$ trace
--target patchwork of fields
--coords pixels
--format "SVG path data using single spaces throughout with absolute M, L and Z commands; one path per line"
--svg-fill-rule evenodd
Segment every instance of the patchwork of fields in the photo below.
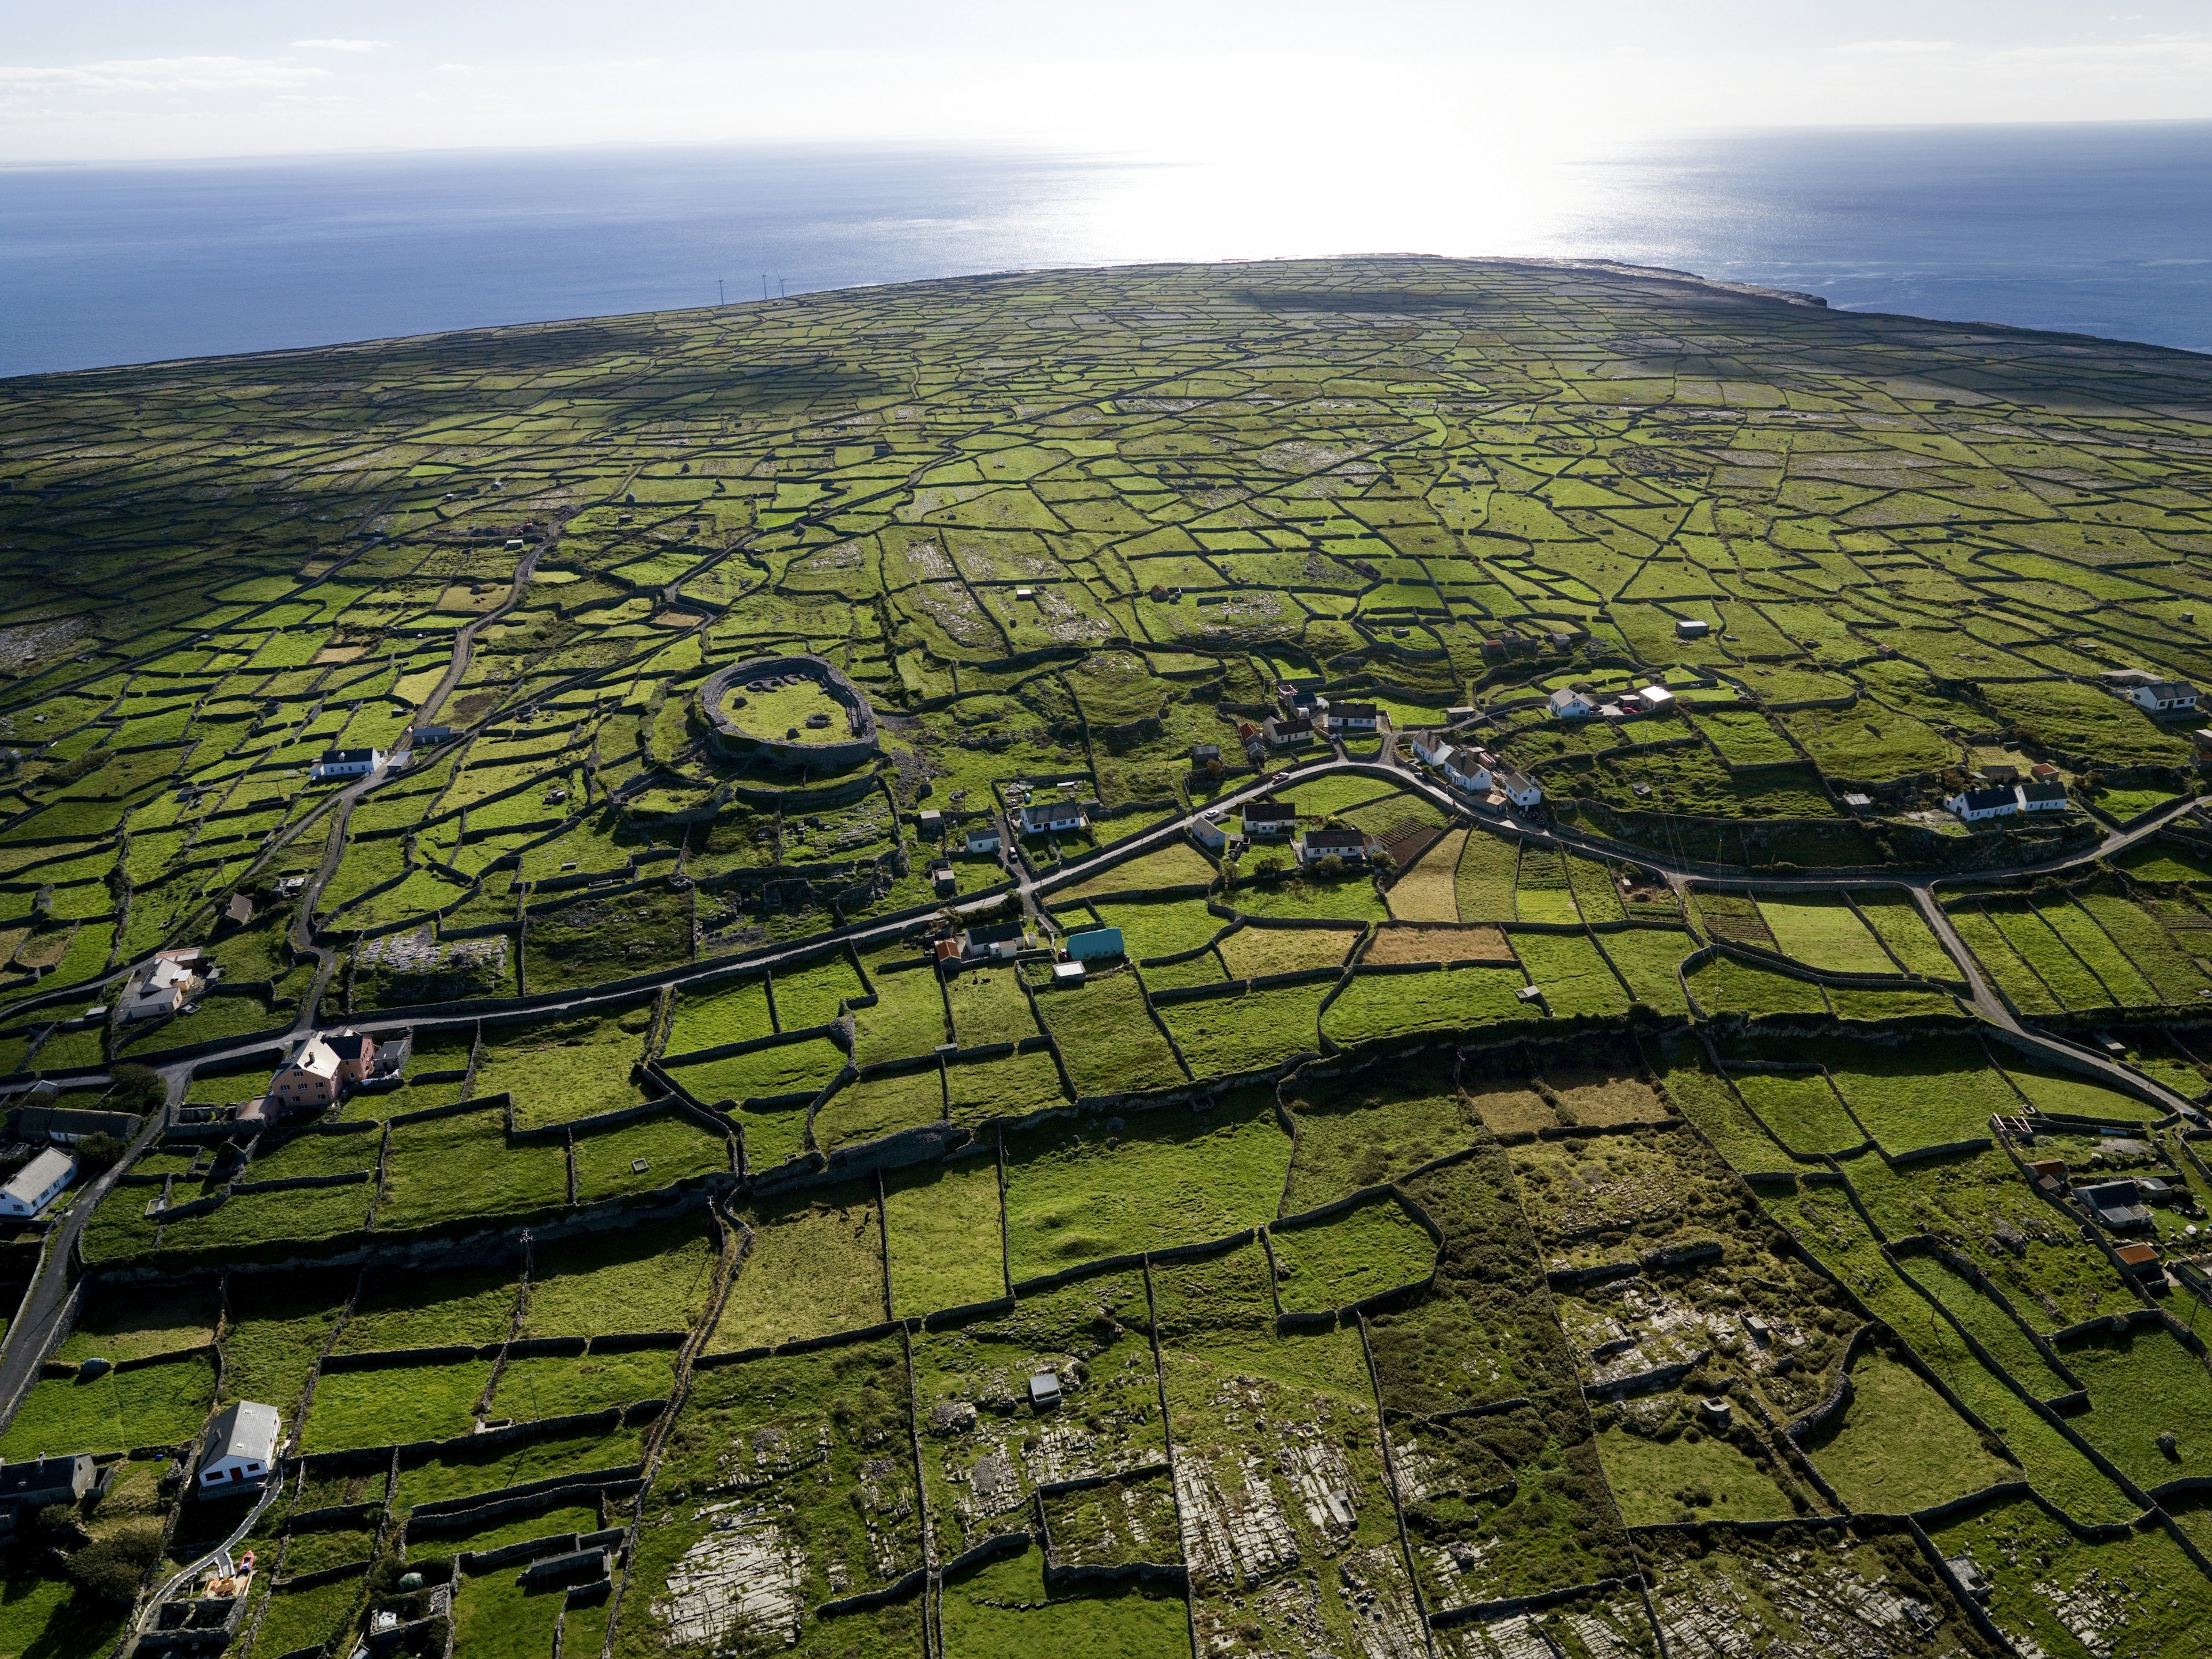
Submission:
M 1814 309 L 1613 268 L 1378 260 L 1038 275 L 7 384 L 0 406 L 0 1104 L 133 1113 L 77 1154 L 117 1176 L 9 1242 L 0 1464 L 83 1453 L 100 1484 L 0 1539 L 0 1653 L 92 1659 L 148 1617 L 148 1592 L 224 1546 L 255 1553 L 251 1582 L 202 1608 L 227 1659 L 329 1654 L 994 1656 L 1535 1659 L 1814 1652 L 2181 1659 L 2212 1621 L 2212 1373 L 2194 1313 L 2212 1298 L 2212 844 L 2189 729 L 2116 696 L 2112 670 L 2212 684 L 2212 418 L 2197 359 Z M 730 663 L 802 653 L 832 663 L 876 711 L 880 752 L 823 776 L 720 753 L 695 694 Z M 249 1107 L 305 1036 L 369 1031 L 392 1069 L 323 1109 Z M 208 1425 L 240 1401 L 281 1414 L 276 1479 L 186 1492 Z M 1406 735 L 1446 723 L 1544 789 L 1533 809 L 1447 791 Z M 2067 810 L 1969 828 L 1937 810 L 1975 772 L 2045 763 Z M 1259 723 L 1298 690 L 1379 710 L 1383 729 L 1273 750 Z M 1612 702 L 1664 683 L 1668 713 L 1561 721 L 1553 692 Z M 165 949 L 196 971 L 166 1006 L 142 971 Z M 337 749 L 380 752 L 366 782 L 309 776 Z M 1361 832 L 1358 856 L 1304 857 L 1319 830 Z M 45 1121 L 15 1111 L 6 1158 L 23 1165 Z M 1277 769 L 1288 834 L 1249 816 Z M 51 1325 L 27 1285 L 77 1287 Z

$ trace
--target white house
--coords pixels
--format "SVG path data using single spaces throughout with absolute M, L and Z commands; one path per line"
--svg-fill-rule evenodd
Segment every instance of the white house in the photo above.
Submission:
M 2014 787 L 1995 786 L 1967 790 L 1946 799 L 1945 807 L 1965 822 L 1972 823 L 2014 814 L 2019 810 L 2020 803 Z
M 1425 763 L 1433 766 L 1442 765 L 1441 757 L 1448 757 L 1452 751 L 1452 745 L 1445 735 L 1439 732 L 1421 732 L 1413 734 L 1411 742 L 1415 755 Z
M 42 1151 L 0 1188 L 0 1216 L 22 1218 L 34 1216 L 70 1185 L 78 1170 L 75 1158 L 56 1148 L 49 1147 Z
M 1380 716 L 1377 706 L 1372 703 L 1343 702 L 1328 706 L 1326 717 L 1329 730 L 1334 732 L 1371 732 L 1376 730 Z
M 1364 860 L 1368 855 L 1368 839 L 1364 832 L 1355 828 L 1315 828 L 1296 840 L 1295 848 L 1298 863 L 1303 866 L 1332 856 L 1346 861 Z
M 2021 810 L 2028 812 L 2064 811 L 2070 809 L 2070 803 L 2063 783 L 2055 781 L 2033 780 L 2017 786 Z
M 1541 787 L 1534 780 L 1519 772 L 1506 769 L 1501 769 L 1493 774 L 1492 787 L 1514 805 L 1527 808 L 1537 805 L 1544 798 Z
M 2155 681 L 2130 687 L 2126 694 L 2130 700 L 2146 711 L 2160 714 L 2185 712 L 2195 709 L 2198 696 L 2197 689 L 2185 681 Z
M 373 748 L 326 750 L 309 769 L 309 779 L 315 781 L 367 776 L 384 763 L 384 751 Z
M 1493 786 L 1495 775 L 1482 751 L 1462 749 L 1453 751 L 1438 767 L 1450 784 L 1470 793 L 1486 794 Z
M 1658 685 L 1651 685 L 1641 689 L 1633 694 L 1633 700 L 1641 702 L 1645 712 L 1651 714 L 1662 714 L 1670 710 L 1675 703 L 1675 695 L 1665 687 Z
M 962 955 L 968 959 L 981 958 L 1010 959 L 1029 945 L 1025 922 L 1018 921 L 998 924 L 969 927 L 962 937 Z
M 1547 701 L 1547 712 L 1554 718 L 1571 720 L 1587 719 L 1595 713 L 1596 706 L 1583 692 L 1570 688 L 1554 691 Z
M 1227 830 L 1217 821 L 1202 816 L 1191 822 L 1190 831 L 1193 836 L 1203 848 L 1218 852 L 1225 848 L 1228 839 Z
M 224 1411 L 210 1427 L 198 1474 L 201 1487 L 261 1484 L 274 1471 L 281 1432 L 281 1417 L 276 1407 L 242 1400 Z
M 120 1018 L 127 1024 L 176 1013 L 205 989 L 205 981 L 191 962 L 166 955 L 159 957 L 133 981 L 124 999 Z
M 1420 757 L 1453 786 L 1472 793 L 1486 793 L 1492 785 L 1493 774 L 1474 750 L 1455 747 L 1433 738 Z
M 1000 850 L 1001 838 L 996 822 L 983 825 L 969 827 L 965 833 L 965 848 L 969 854 L 995 854 Z
M 1082 830 L 1088 823 L 1083 803 L 1071 800 L 1055 800 L 1020 807 L 1018 815 L 1019 826 L 1024 836 L 1048 832 Z
M 1248 837 L 1270 836 L 1288 832 L 1295 828 L 1297 815 L 1294 804 L 1269 799 L 1248 802 L 1242 810 L 1243 830 Z

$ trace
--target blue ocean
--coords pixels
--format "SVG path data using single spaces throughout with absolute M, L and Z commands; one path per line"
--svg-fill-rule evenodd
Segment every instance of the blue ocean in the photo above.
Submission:
M 1388 200 L 1349 181 L 1284 183 L 1247 164 L 915 149 L 651 149 L 409 155 L 271 162 L 0 169 L 0 376 L 296 346 L 498 324 L 743 301 L 769 295 L 1019 268 L 1166 258 L 1267 258 L 1371 251 L 1611 258 L 1819 293 L 1834 307 L 2059 330 L 2212 352 L 2212 122 L 1735 132 L 1654 143 L 1517 169 L 1437 165 L 1436 176 Z

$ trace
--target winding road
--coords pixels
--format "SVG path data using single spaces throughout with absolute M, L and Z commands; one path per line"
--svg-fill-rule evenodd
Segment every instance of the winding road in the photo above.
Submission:
M 1015 849 L 1008 858 L 1012 887 L 953 903 L 957 916 L 993 911 L 1010 896 L 1035 917 L 1053 891 L 1176 840 L 1209 814 L 1225 814 L 1249 801 L 1332 775 L 1364 774 L 1413 791 L 1486 832 L 1524 838 L 1656 871 L 1680 893 L 1697 883 L 1811 891 L 1884 886 L 1907 890 L 1954 961 L 1977 1013 L 2014 1041 L 2070 1067 L 2094 1072 L 2113 1086 L 2171 1112 L 2198 1119 L 2196 1107 L 2161 1085 L 2100 1054 L 2024 1025 L 1990 987 L 1936 901 L 1934 890 L 1945 881 L 1996 881 L 2082 866 L 2145 841 L 2198 804 L 2188 799 L 2063 856 L 2013 868 L 1957 874 L 1881 871 L 1848 875 L 1720 876 L 1646 849 L 1559 825 L 1485 811 L 1407 763 L 1387 739 L 1374 759 L 1335 755 L 1267 774 L 1188 813 L 1172 817 L 1068 866 L 1040 876 Z M 118 1164 L 81 1197 L 61 1224 L 0 1353 L 0 1421 L 10 1412 L 37 1369 L 68 1298 L 70 1261 L 84 1223 L 123 1166 Z M 771 969 L 838 940 L 861 946 L 909 936 L 942 910 L 935 909 L 833 929 L 775 948 L 692 965 L 650 977 L 654 984 L 678 985 L 743 966 Z M 173 1061 L 163 1068 L 173 1103 L 193 1070 L 267 1048 L 266 1035 L 229 1048 Z M 531 1013 L 580 1011 L 636 996 L 637 981 L 617 990 L 586 992 L 528 1005 Z M 343 837 L 333 833 L 322 867 L 302 896 L 295 931 L 311 930 L 314 903 L 335 866 Z M 420 1014 L 348 1020 L 346 1027 L 376 1033 L 435 1023 Z M 340 814 L 402 769 L 388 766 L 347 787 L 337 798 Z M 441 702 L 465 672 L 465 648 L 457 642 L 456 660 L 435 696 Z M 326 980 L 337 952 L 313 942 L 311 933 L 300 948 L 316 950 Z M 158 1134 L 168 1113 L 151 1117 L 133 1147 L 134 1153 Z M 508 605 L 488 614 L 464 633 L 494 619 L 516 600 L 528 578 L 520 571 Z M 304 1012 L 297 1035 L 313 1026 Z

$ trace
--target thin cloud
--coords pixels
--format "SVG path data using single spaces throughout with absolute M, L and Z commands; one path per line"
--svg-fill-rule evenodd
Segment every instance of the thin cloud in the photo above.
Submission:
M 1877 40 L 1849 43 L 1825 48 L 1831 53 L 1848 55 L 1931 56 L 1955 50 L 1957 43 L 1948 40 Z
M 35 66 L 0 64 L 0 96 L 56 91 L 100 94 L 174 94 L 293 88 L 330 78 L 330 70 L 276 59 L 209 56 L 104 61 L 75 65 Z
M 396 46 L 395 42 L 376 40 L 312 39 L 292 41 L 290 45 L 294 49 L 349 52 L 367 52 Z

